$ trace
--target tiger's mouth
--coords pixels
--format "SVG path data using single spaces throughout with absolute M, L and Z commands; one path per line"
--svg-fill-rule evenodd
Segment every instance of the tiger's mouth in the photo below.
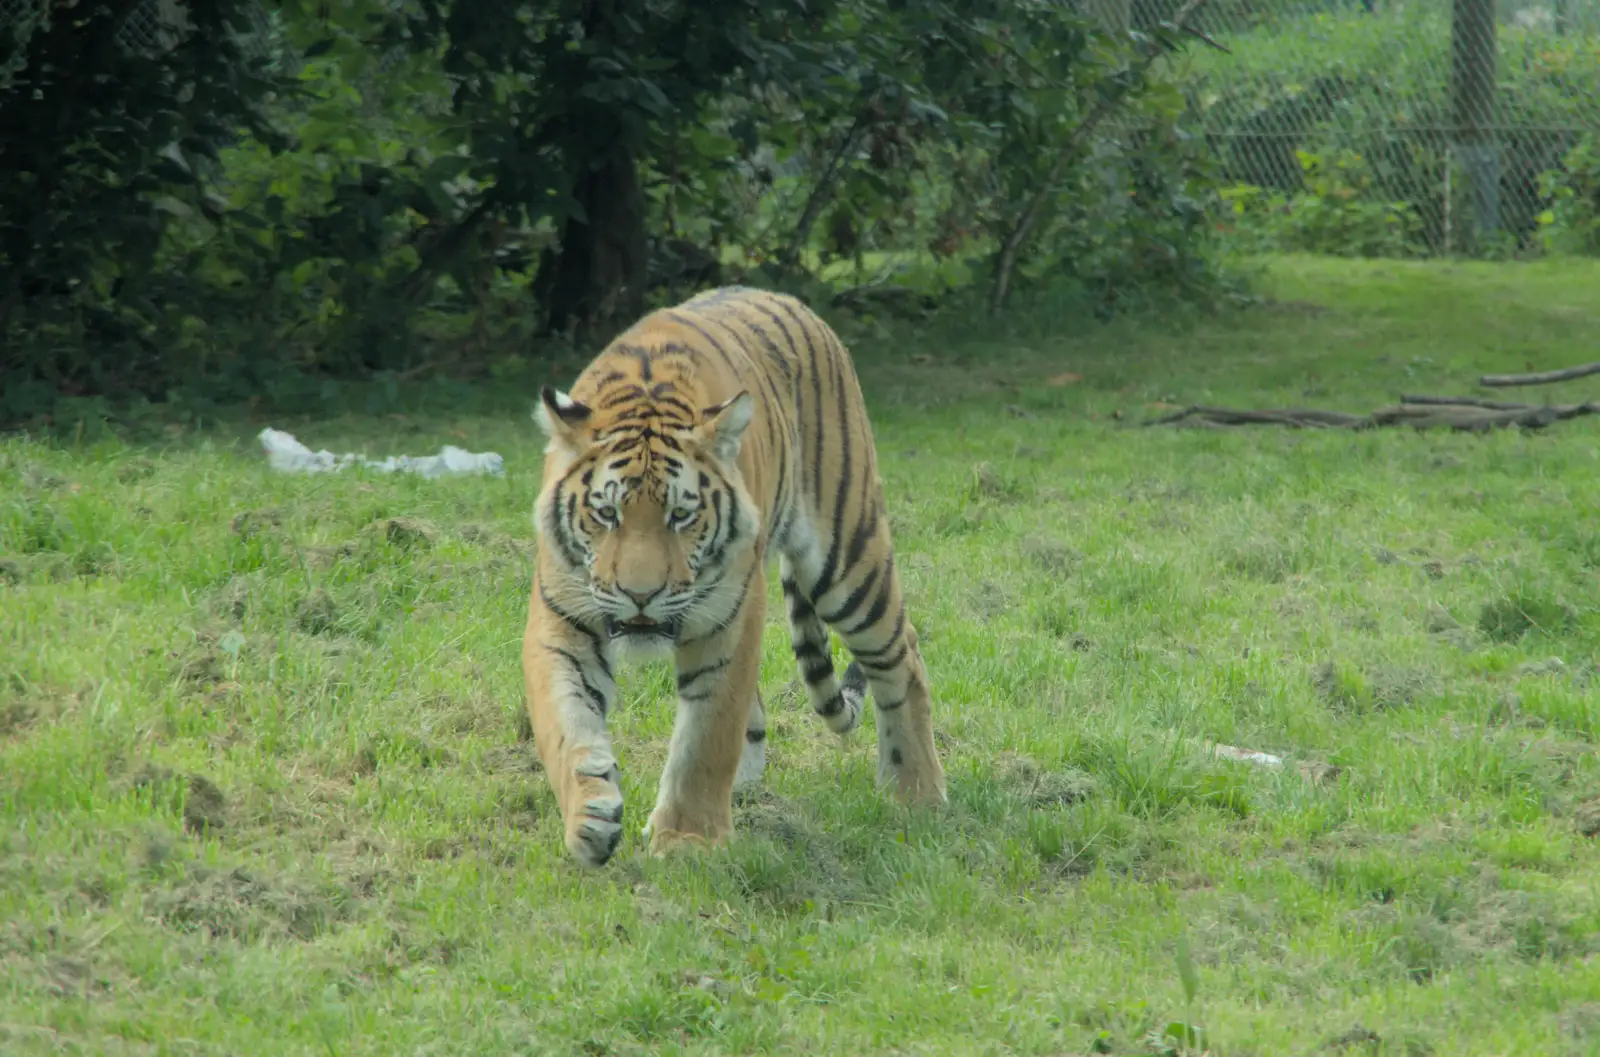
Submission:
M 635 639 L 659 638 L 676 639 L 680 624 L 677 619 L 658 621 L 642 616 L 637 616 L 624 621 L 608 619 L 605 625 L 610 639 L 630 638 Z

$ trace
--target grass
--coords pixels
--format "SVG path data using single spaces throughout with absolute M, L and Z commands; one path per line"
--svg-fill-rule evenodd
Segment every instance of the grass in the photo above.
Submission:
M 1526 435 L 1136 430 L 1152 404 L 1186 402 L 1371 408 L 1403 391 L 1470 392 L 1477 373 L 1591 360 L 1600 328 L 1596 265 L 1365 264 L 1284 258 L 1271 266 L 1272 305 L 1179 326 L 1146 321 L 1090 328 L 1044 314 L 894 342 L 856 338 L 909 594 L 934 684 L 952 803 L 943 818 L 905 817 L 873 789 L 870 728 L 840 747 L 803 706 L 775 606 L 762 668 L 774 750 L 765 788 L 738 805 L 739 840 L 701 859 L 647 860 L 637 835 L 665 749 L 672 709 L 664 670 L 636 672 L 616 723 L 631 824 L 614 864 L 586 873 L 565 859 L 556 807 L 520 728 L 519 653 L 540 445 L 526 416 L 534 378 L 512 412 L 275 422 L 317 447 L 423 452 L 449 442 L 506 456 L 503 480 L 273 476 L 244 424 L 156 442 L 0 440 L 0 1052 L 153 1054 L 1102 1053 L 1595 1053 L 1600 1047 L 1599 765 L 1600 429 L 1585 420 Z M 1208 740 L 1285 756 L 1279 769 L 1214 758 Z

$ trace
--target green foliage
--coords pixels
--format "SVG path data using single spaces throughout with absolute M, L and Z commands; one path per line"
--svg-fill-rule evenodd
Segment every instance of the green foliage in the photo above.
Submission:
M 0 264 L 0 334 L 1 422 L 45 392 L 114 392 L 140 386 L 146 376 L 163 377 L 160 325 L 168 292 L 154 267 L 173 217 L 190 213 L 215 214 L 219 207 L 208 184 L 225 146 L 245 131 L 270 150 L 282 146 L 260 106 L 279 83 L 267 55 L 245 53 L 240 40 L 253 32 L 242 0 L 200 0 L 184 6 L 186 26 L 159 23 L 151 45 L 125 33 L 139 5 L 111 0 L 89 0 L 7 26 L 0 37 L 0 66 L 8 71 L 0 96 Z
M 530 350 L 594 343 L 652 303 L 713 282 L 743 278 L 785 287 L 809 287 L 820 301 L 841 285 L 890 281 L 917 292 L 894 303 L 966 307 L 959 289 L 988 282 L 999 246 L 1046 193 L 1016 272 L 1023 286 L 1067 283 L 1089 293 L 1105 315 L 1150 294 L 1205 298 L 1217 280 L 1208 263 L 1215 183 L 1202 143 L 1187 132 L 1192 112 L 1163 67 L 1135 62 L 1135 48 L 1094 29 L 1068 7 L 1044 0 L 565 0 L 543 5 L 289 1 L 264 24 L 244 26 L 242 0 L 211 0 L 154 55 L 114 52 L 114 4 L 90 5 L 92 53 L 74 54 L 77 71 L 111 69 L 120 99 L 112 124 L 81 117 L 111 97 L 98 79 L 54 80 L 42 71 L 62 48 L 86 48 L 62 22 L 35 32 L 3 58 L 19 71 L 6 98 L 42 91 L 48 106 L 6 108 L 24 172 L 60 172 L 28 226 L 12 222 L 4 246 L 7 275 L 26 276 L 4 311 L 6 392 L 0 422 L 13 422 L 78 397 L 65 416 L 109 414 L 130 393 L 152 400 L 179 398 L 192 414 L 250 399 L 267 406 L 304 406 L 333 378 L 525 374 Z M 1080 135 L 1095 106 L 1115 104 L 1116 134 Z M 891 261 L 890 272 L 870 275 L 866 261 Z
M 1566 156 L 1560 169 L 1542 176 L 1541 188 L 1551 206 L 1538 217 L 1541 237 L 1551 251 L 1600 257 L 1600 140 L 1591 135 L 1580 140 Z
M 1349 11 L 1305 14 L 1229 40 L 1232 55 L 1194 54 L 1185 87 L 1222 135 L 1226 182 L 1260 188 L 1266 201 L 1280 194 L 1289 212 L 1310 212 L 1304 223 L 1278 221 L 1269 208 L 1245 236 L 1277 246 L 1342 253 L 1433 254 L 1445 247 L 1447 222 L 1452 252 L 1500 253 L 1507 247 L 1474 232 L 1468 182 L 1458 168 L 1451 175 L 1451 201 L 1444 201 L 1451 158 L 1450 8 L 1433 4 L 1384 6 L 1376 16 Z M 1496 117 L 1502 160 L 1500 222 L 1513 250 L 1535 248 L 1552 193 L 1548 174 L 1565 170 L 1581 133 L 1600 117 L 1600 41 L 1589 35 L 1558 36 L 1547 30 L 1501 25 L 1498 37 Z M 1302 156 L 1321 159 L 1320 176 L 1338 170 L 1341 203 L 1312 186 Z
M 1418 253 L 1420 222 L 1408 203 L 1384 201 L 1360 155 L 1345 149 L 1330 162 L 1304 151 L 1295 152 L 1304 174 L 1303 189 L 1292 194 L 1240 183 L 1220 192 L 1232 215 L 1224 222 L 1242 246 L 1257 251 L 1272 249 L 1359 257 L 1407 257 Z

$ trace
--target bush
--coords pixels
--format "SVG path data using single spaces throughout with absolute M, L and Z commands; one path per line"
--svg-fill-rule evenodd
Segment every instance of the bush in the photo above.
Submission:
M 788 287 L 905 284 L 915 295 L 875 301 L 923 310 L 965 287 L 991 282 L 998 247 L 1020 229 L 1015 287 L 1066 283 L 1090 294 L 1101 314 L 1154 296 L 1206 299 L 1218 281 L 1207 254 L 1216 206 L 1215 173 L 1182 95 L 1155 57 L 1180 45 L 1166 32 L 1136 43 L 1104 35 L 1056 2 L 733 0 L 617 0 L 622 17 L 601 23 L 585 0 L 520 9 L 451 2 L 420 7 L 367 0 L 332 6 L 286 0 L 266 23 L 250 22 L 246 0 L 194 0 L 191 26 L 150 54 L 116 49 L 119 4 L 86 0 L 87 30 L 48 24 L 0 54 L 0 159 L 21 176 L 0 189 L 0 276 L 19 292 L 0 309 L 0 426 L 32 417 L 68 396 L 71 414 L 100 414 L 131 395 L 205 414 L 219 401 L 302 406 L 340 379 L 438 374 L 503 378 L 524 375 L 535 352 L 605 340 L 642 308 L 712 283 L 741 280 Z M 1117 128 L 1080 141 L 1079 129 L 1105 100 L 1115 100 Z M 50 74 L 70 59 L 73 77 Z
M 1446 245 L 1446 213 L 1443 197 L 1450 157 L 1450 27 L 1448 7 L 1405 5 L 1374 14 L 1322 13 L 1292 18 L 1230 40 L 1231 56 L 1196 54 L 1186 85 L 1222 153 L 1226 182 L 1282 196 L 1282 209 L 1236 212 L 1236 222 L 1256 241 L 1335 252 L 1397 252 L 1393 236 L 1402 235 L 1407 253 L 1437 253 Z M 1600 121 L 1600 43 L 1589 37 L 1559 37 L 1546 29 L 1501 26 L 1499 30 L 1497 122 L 1501 129 L 1501 226 L 1516 247 L 1534 247 L 1551 197 L 1546 174 L 1563 169 L 1583 130 Z M 1474 235 L 1468 181 L 1452 172 L 1449 209 L 1451 250 L 1490 253 L 1503 249 L 1500 243 Z M 1353 240 L 1339 250 L 1326 242 L 1343 229 Z M 1324 195 L 1314 184 L 1334 178 L 1335 195 Z M 1292 223 L 1279 222 L 1284 215 L 1312 214 Z

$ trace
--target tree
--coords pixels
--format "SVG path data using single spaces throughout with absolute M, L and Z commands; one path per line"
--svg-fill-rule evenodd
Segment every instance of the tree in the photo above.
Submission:
M 242 129 L 270 144 L 282 141 L 262 117 L 261 102 L 280 85 L 267 71 L 264 58 L 247 56 L 240 43 L 255 31 L 244 0 L 191 0 L 184 19 L 164 21 L 143 39 L 129 30 L 153 9 L 134 0 L 80 0 L 76 5 L 50 5 L 37 23 L 18 21 L 0 31 L 0 67 L 12 73 L 0 87 L 0 287 L 0 376 L 6 377 L 8 401 L 38 385 L 69 391 L 136 389 L 160 350 L 148 337 L 156 296 L 146 279 L 171 216 L 186 209 L 213 209 L 199 172 Z M 45 353 L 41 348 L 70 349 L 64 354 Z

